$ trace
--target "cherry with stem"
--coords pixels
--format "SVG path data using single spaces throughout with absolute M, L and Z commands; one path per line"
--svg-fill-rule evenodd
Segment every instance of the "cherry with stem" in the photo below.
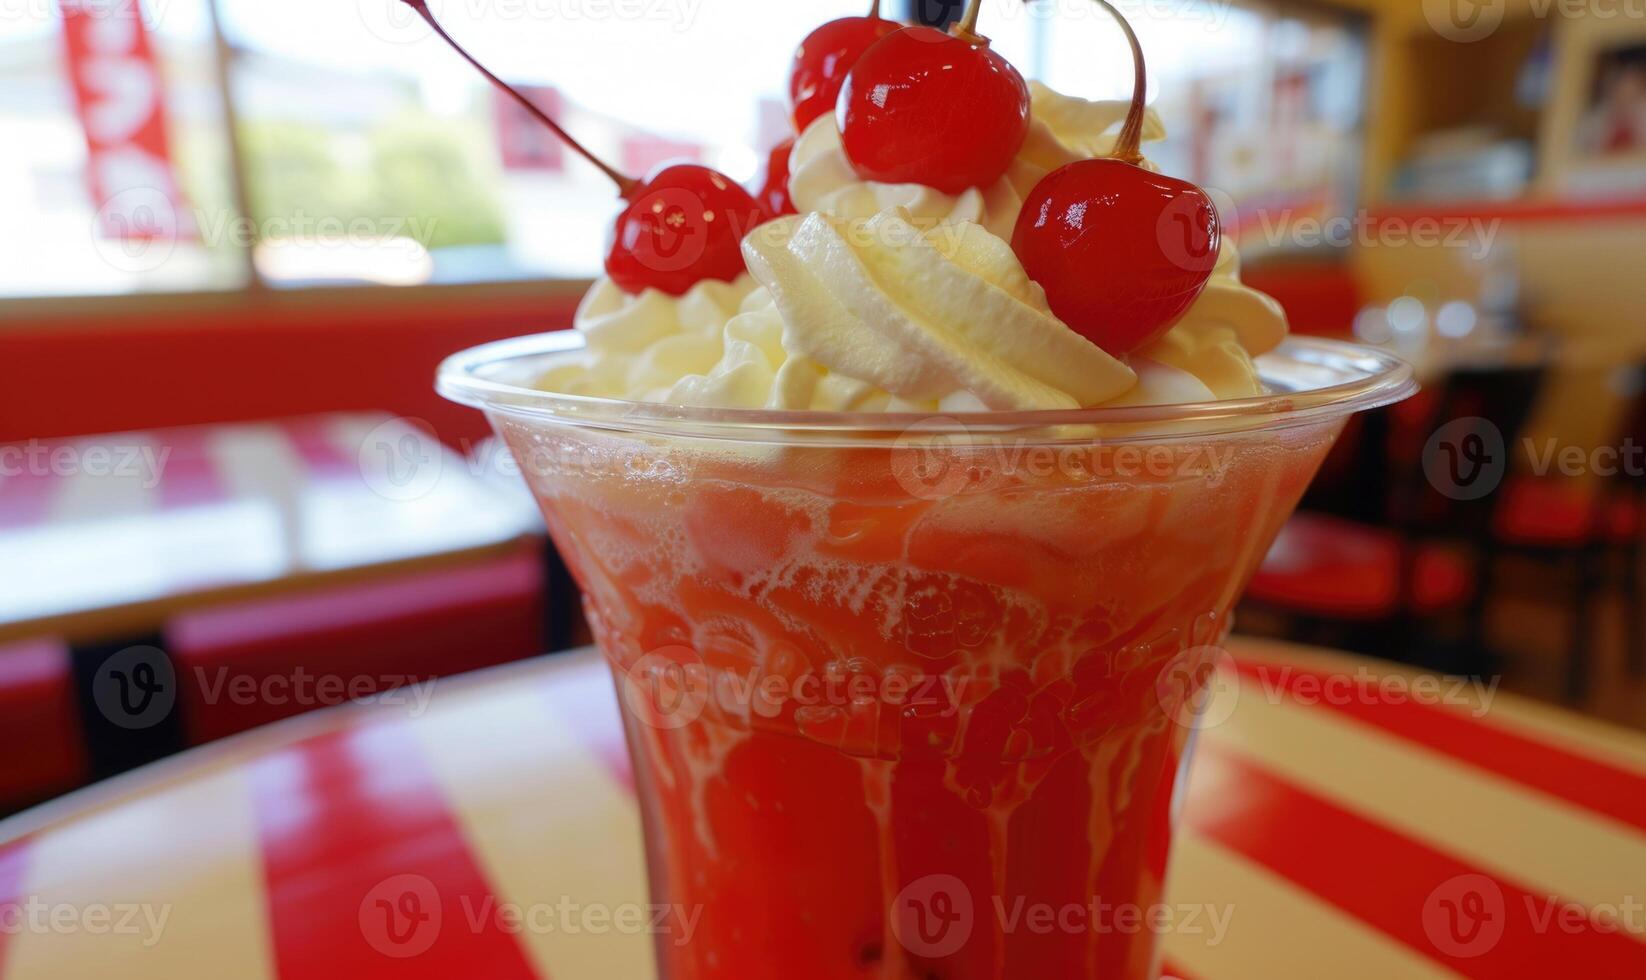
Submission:
M 1030 97 L 1024 77 L 976 31 L 982 0 L 971 0 L 961 20 L 947 33 L 926 26 L 906 27 L 886 35 L 867 49 L 847 73 L 835 107 L 843 148 L 855 172 L 864 179 L 884 183 L 918 183 L 952 194 L 993 184 L 1006 172 L 1028 134 Z
M 866 50 L 883 37 L 899 29 L 901 24 L 882 17 L 880 0 L 874 0 L 868 15 L 837 18 L 817 27 L 804 39 L 795 52 L 790 74 L 790 93 L 793 124 L 797 133 L 803 132 L 816 119 L 834 111 L 839 91 L 847 74 Z
M 740 246 L 742 235 L 765 218 L 762 208 L 746 190 L 724 175 L 709 168 L 689 163 L 665 164 L 642 180 L 625 175 L 593 154 L 525 96 L 485 67 L 448 33 L 430 11 L 425 0 L 403 0 L 454 51 L 573 150 L 614 182 L 620 198 L 628 203 L 614 223 L 605 261 L 606 274 L 624 291 L 636 295 L 649 288 L 679 296 L 704 279 L 732 281 L 746 272 Z
M 1220 252 L 1221 228 L 1216 208 L 1207 194 L 1196 185 L 1143 168 L 1140 144 L 1145 115 L 1146 71 L 1141 44 L 1127 20 L 1109 0 L 1094 0 L 1118 21 L 1128 40 L 1134 63 L 1134 87 L 1128 112 L 1110 156 L 1067 164 L 1042 178 L 1026 197 L 1012 235 L 1012 247 L 1029 276 L 1043 288 L 1052 311 L 1069 326 L 1115 356 L 1122 356 L 1159 338 L 1184 315 L 1205 288 Z

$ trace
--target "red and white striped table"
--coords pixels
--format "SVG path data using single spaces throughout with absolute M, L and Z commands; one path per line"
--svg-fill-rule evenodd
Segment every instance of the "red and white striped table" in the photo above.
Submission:
M 439 686 L 427 703 L 348 708 L 293 720 L 132 774 L 0 825 L 0 972 L 4 980 L 47 978 L 502 978 L 637 980 L 651 975 L 648 938 L 580 916 L 585 909 L 624 910 L 646 901 L 640 831 L 610 680 L 594 654 L 581 653 L 500 668 Z M 1236 643 L 1206 718 L 1168 888 L 1169 904 L 1226 915 L 1222 930 L 1187 922 L 1164 939 L 1171 972 L 1193 978 L 1583 977 L 1646 977 L 1646 738 L 1498 694 L 1494 697 L 1349 656 L 1248 641 Z
M 338 413 L 252 423 L 210 425 L 0 445 L 0 632 L 0 642 L 48 634 L 79 643 L 153 631 L 172 613 L 211 602 L 258 597 L 377 574 L 494 557 L 541 533 L 539 517 L 486 477 L 501 460 L 458 456 L 421 428 L 382 413 Z

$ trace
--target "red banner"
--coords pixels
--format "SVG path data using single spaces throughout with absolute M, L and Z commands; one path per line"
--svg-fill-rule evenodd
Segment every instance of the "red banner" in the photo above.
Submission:
M 137 0 L 61 0 L 68 70 L 88 147 L 87 178 L 102 235 L 124 241 L 172 240 L 194 234 L 169 154 L 162 77 Z

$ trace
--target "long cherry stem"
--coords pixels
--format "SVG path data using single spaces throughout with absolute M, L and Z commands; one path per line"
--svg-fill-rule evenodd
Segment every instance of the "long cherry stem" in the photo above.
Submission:
M 881 0 L 873 0 L 870 10 L 868 14 L 868 19 L 875 20 L 881 19 Z
M 1134 66 L 1134 88 L 1128 113 L 1110 156 L 1128 164 L 1137 165 L 1143 159 L 1140 150 L 1141 137 L 1145 116 L 1146 76 L 1144 56 L 1140 42 L 1126 17 L 1108 0 L 1094 0 L 1118 21 L 1130 44 Z
M 402 0 L 418 14 L 442 39 L 492 83 L 511 97 L 535 118 L 551 130 L 575 152 L 597 168 L 615 183 L 621 197 L 628 198 L 641 186 L 640 182 L 621 173 L 591 153 L 551 118 L 517 90 L 494 74 L 470 54 L 444 30 L 427 7 L 426 0 Z

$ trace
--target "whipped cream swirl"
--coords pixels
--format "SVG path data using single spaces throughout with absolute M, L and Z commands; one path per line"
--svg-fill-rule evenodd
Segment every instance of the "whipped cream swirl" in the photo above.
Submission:
M 588 292 L 574 318 L 587 349 L 541 376 L 538 387 L 566 393 L 694 406 L 852 411 L 977 411 L 1174 403 L 1253 396 L 1263 390 L 1252 358 L 1278 344 L 1286 334 L 1285 314 L 1274 300 L 1240 283 L 1237 251 L 1226 238 L 1207 287 L 1166 335 L 1121 360 L 1111 356 L 1057 319 L 1007 244 L 1024 198 L 1045 173 L 1070 162 L 1108 153 L 1128 105 L 1068 98 L 1033 81 L 1030 135 L 1006 174 L 992 186 L 949 195 L 918 184 L 881 184 L 858 179 L 844 154 L 832 114 L 818 118 L 799 139 L 791 156 L 790 194 L 801 214 L 766 223 L 746 236 L 742 249 L 750 273 L 733 282 L 703 281 L 678 298 L 651 289 L 631 297 L 603 278 Z M 1152 112 L 1146 116 L 1144 138 L 1159 139 L 1164 131 Z

